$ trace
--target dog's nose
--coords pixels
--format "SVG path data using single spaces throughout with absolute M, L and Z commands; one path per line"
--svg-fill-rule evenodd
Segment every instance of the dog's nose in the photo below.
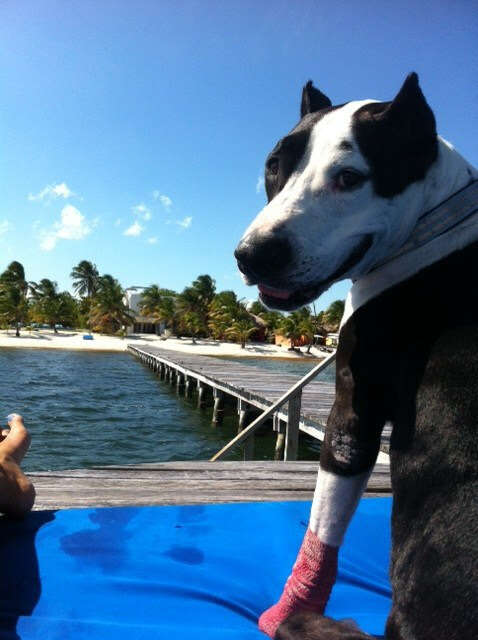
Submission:
M 262 277 L 272 277 L 276 274 L 283 271 L 288 266 L 292 259 L 292 248 L 288 239 L 284 237 L 272 235 L 261 237 L 257 234 L 253 234 L 248 236 L 240 242 L 234 253 L 240 270 L 245 274 L 260 280 Z

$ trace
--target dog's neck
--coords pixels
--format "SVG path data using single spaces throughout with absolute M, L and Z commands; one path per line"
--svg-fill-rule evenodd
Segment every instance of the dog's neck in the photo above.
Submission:
M 478 171 L 469 163 L 448 143 L 440 137 L 438 158 L 427 174 L 426 179 L 417 187 L 422 189 L 421 198 L 421 213 L 418 217 L 417 225 L 399 250 L 395 250 L 368 273 L 357 279 L 347 297 L 344 314 L 341 325 L 342 327 L 354 312 L 370 300 L 386 290 L 414 275 L 424 268 L 478 240 Z M 446 227 L 444 231 L 434 236 L 434 223 L 437 214 L 445 210 L 439 206 L 448 201 L 446 207 L 453 207 L 456 201 L 461 215 Z M 431 232 L 423 233 L 423 220 L 430 220 Z M 446 216 L 450 211 L 444 211 Z
M 473 180 L 478 180 L 478 170 L 468 163 L 445 139 L 438 137 L 439 146 L 437 159 L 430 168 L 423 185 L 424 191 L 424 212 L 433 209 L 443 202 L 452 195 L 462 189 Z

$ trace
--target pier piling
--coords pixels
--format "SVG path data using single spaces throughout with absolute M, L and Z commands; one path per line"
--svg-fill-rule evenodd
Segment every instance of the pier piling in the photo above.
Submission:
M 224 412 L 224 396 L 223 392 L 215 388 L 213 391 L 213 396 L 214 400 L 212 421 L 213 425 L 217 425 L 222 423 Z

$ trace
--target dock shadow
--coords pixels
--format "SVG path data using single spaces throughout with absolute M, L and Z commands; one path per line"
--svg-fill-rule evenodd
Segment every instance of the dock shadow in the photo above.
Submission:
M 38 511 L 30 513 L 24 520 L 16 520 L 0 515 L 0 564 L 1 568 L 0 587 L 0 639 L 5 640 L 22 640 L 17 630 L 18 621 L 21 616 L 30 616 L 39 600 L 41 593 L 41 584 L 38 559 L 35 546 L 35 538 L 41 527 L 55 519 L 55 511 Z

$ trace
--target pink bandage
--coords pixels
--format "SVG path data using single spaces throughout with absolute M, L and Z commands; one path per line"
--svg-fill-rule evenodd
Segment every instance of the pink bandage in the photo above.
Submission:
M 292 614 L 302 609 L 323 613 L 336 578 L 338 559 L 338 548 L 321 542 L 312 531 L 308 528 L 292 572 L 287 581 L 282 594 L 277 604 L 264 612 L 259 619 L 259 629 L 273 638 L 279 625 Z

